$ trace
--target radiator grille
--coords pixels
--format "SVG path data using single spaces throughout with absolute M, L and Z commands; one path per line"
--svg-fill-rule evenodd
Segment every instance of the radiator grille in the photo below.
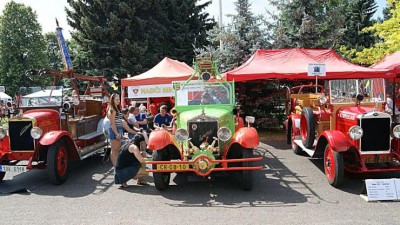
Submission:
M 361 151 L 386 151 L 390 149 L 390 118 L 362 118 L 361 121 L 361 127 L 363 130 L 363 135 L 361 139 L 360 146 Z
M 189 137 L 192 138 L 191 142 L 196 146 L 200 146 L 200 144 L 206 140 L 210 145 L 213 141 L 213 137 L 217 137 L 218 123 L 217 121 L 192 121 L 188 123 L 189 133 Z
M 34 139 L 31 137 L 30 132 L 32 128 L 32 121 L 10 121 L 9 124 L 9 131 L 10 143 L 11 151 L 33 151 L 34 149 Z

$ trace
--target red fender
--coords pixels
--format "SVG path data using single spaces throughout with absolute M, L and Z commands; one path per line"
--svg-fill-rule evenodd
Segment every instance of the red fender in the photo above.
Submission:
M 161 129 L 151 131 L 148 144 L 148 148 L 151 150 L 160 150 L 164 148 L 169 145 L 174 143 L 174 138 L 167 130 Z
M 5 138 L 1 140 L 0 141 L 0 154 L 7 152 L 11 151 L 10 150 L 10 145 L 9 136 L 5 136 Z
M 322 132 L 319 139 L 323 136 L 327 139 L 328 143 L 334 151 L 339 152 L 344 152 L 348 150 L 352 145 L 351 141 L 349 140 L 343 132 L 335 130 L 328 130 Z
M 73 159 L 80 159 L 80 155 L 78 152 L 78 150 L 75 145 L 72 137 L 70 133 L 66 131 L 60 130 L 56 131 L 51 131 L 47 133 L 39 140 L 39 144 L 43 146 L 48 146 L 53 144 L 57 141 L 63 137 L 65 137 L 66 144 L 68 145 L 69 151 L 72 160 Z M 40 147 L 35 149 L 35 154 L 36 156 L 37 152 L 40 148 Z
M 300 124 L 299 119 L 300 121 L 301 115 L 299 114 L 290 114 L 288 120 L 290 120 L 291 121 L 292 129 L 295 128 L 293 129 L 299 130 L 300 128 Z M 296 118 L 298 122 L 297 121 L 297 126 L 296 123 Z M 286 127 L 286 131 L 288 128 L 289 127 Z M 289 125 L 288 123 L 287 125 Z
M 259 137 L 256 129 L 252 127 L 242 127 L 234 134 L 230 143 L 228 149 L 233 145 L 231 144 L 237 143 L 245 148 L 256 148 L 259 144 Z

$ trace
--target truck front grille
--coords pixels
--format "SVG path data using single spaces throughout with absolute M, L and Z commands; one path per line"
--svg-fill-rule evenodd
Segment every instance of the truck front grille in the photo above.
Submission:
M 210 145 L 213 141 L 213 137 L 217 137 L 218 123 L 217 121 L 189 121 L 188 123 L 189 133 L 189 137 L 192 138 L 191 142 L 196 146 L 200 146 L 200 144 L 207 140 L 207 141 Z
M 9 129 L 10 145 L 11 151 L 33 151 L 34 149 L 34 139 L 31 137 L 30 132 L 33 126 L 32 121 L 10 121 L 9 124 Z
M 390 148 L 390 122 L 390 118 L 362 118 L 360 124 L 363 131 L 363 135 L 360 142 L 360 150 L 365 152 L 366 151 L 388 151 Z

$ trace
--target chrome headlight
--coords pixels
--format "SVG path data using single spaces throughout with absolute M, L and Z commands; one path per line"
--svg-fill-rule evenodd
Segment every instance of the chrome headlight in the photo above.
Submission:
M 175 135 L 176 136 L 174 136 L 176 140 L 180 142 L 184 142 L 188 140 L 189 136 L 189 134 L 187 130 L 182 128 L 180 128 L 176 130 Z
M 395 138 L 400 139 L 400 125 L 396 125 L 393 129 L 393 134 Z
M 354 140 L 357 140 L 361 138 L 363 134 L 363 132 L 362 128 L 357 125 L 355 125 L 350 128 L 348 132 L 350 137 Z
M 324 96 L 320 96 L 319 99 L 320 104 L 323 105 L 327 103 L 327 98 Z
M 226 142 L 224 141 L 228 141 L 231 138 L 232 134 L 231 130 L 226 127 L 222 127 L 217 131 L 217 135 L 220 140 Z
M 41 128 L 37 127 L 33 127 L 30 132 L 31 137 L 35 139 L 39 139 L 42 135 L 42 133 L 43 133 Z
M 0 139 L 4 139 L 6 135 L 6 130 L 2 127 L 0 127 Z

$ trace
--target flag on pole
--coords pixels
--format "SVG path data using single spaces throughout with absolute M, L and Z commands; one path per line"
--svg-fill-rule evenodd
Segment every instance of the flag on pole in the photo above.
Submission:
M 56 20 L 57 27 L 56 30 L 56 36 L 60 50 L 62 59 L 63 61 L 64 67 L 66 71 L 72 71 L 73 69 L 72 61 L 69 54 L 68 49 L 63 36 L 61 27 L 59 27 L 57 19 Z

